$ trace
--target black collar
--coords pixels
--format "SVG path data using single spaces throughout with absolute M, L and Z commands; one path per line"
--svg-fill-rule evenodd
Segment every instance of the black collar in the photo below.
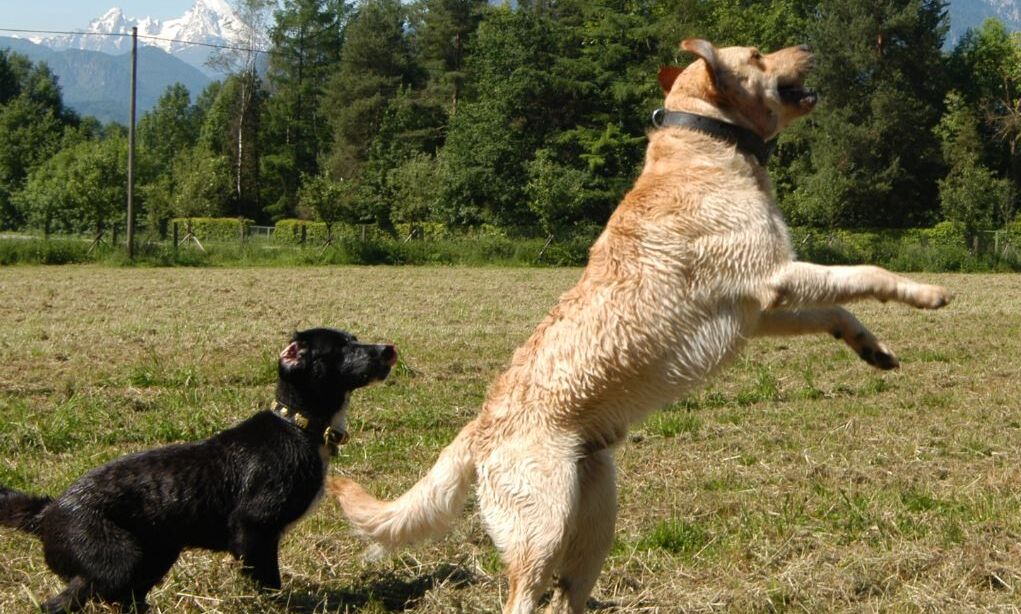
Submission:
M 311 430 L 316 428 L 316 425 L 306 416 L 299 411 L 288 407 L 278 401 L 274 401 L 271 407 L 272 411 L 282 418 L 294 424 L 304 430 Z M 339 446 L 347 442 L 349 438 L 347 432 L 334 430 L 331 426 L 327 425 L 322 433 L 323 439 L 323 444 L 333 456 L 337 454 Z
M 652 113 L 652 123 L 658 128 L 666 125 L 686 127 L 734 144 L 738 149 L 744 153 L 753 155 L 761 166 L 765 167 L 775 146 L 776 140 L 765 141 L 751 130 L 727 122 L 704 116 L 681 111 L 670 111 L 664 108 L 659 108 Z

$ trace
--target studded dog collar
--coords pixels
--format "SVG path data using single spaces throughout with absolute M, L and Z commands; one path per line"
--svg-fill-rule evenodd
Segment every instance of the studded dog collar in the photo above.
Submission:
M 293 423 L 300 428 L 304 430 L 310 430 L 312 423 L 309 418 L 297 410 L 288 407 L 278 401 L 274 401 L 271 407 L 272 411 L 282 418 Z M 329 451 L 332 457 L 338 453 L 339 446 L 344 444 L 349 440 L 349 436 L 347 432 L 334 429 L 328 425 L 322 433 L 323 444 Z

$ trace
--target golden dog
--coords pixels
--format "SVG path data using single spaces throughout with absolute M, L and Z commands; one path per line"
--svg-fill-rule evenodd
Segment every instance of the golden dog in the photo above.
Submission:
M 592 247 L 589 263 L 576 287 L 565 293 L 491 388 L 481 412 L 441 454 L 437 463 L 411 490 L 392 502 L 379 502 L 351 480 L 334 478 L 329 487 L 353 525 L 385 550 L 442 532 L 459 513 L 474 479 L 483 523 L 499 550 L 510 578 L 505 614 L 533 612 L 553 578 L 557 580 L 550 611 L 582 612 L 612 541 L 616 512 L 616 490 L 612 448 L 624 439 L 629 425 L 699 386 L 737 354 L 750 336 L 829 333 L 847 343 L 863 360 L 879 368 L 896 368 L 896 357 L 839 303 L 870 297 L 935 310 L 951 298 L 941 287 L 919 284 L 873 266 L 829 267 L 795 261 L 788 233 L 764 167 L 769 139 L 815 106 L 817 96 L 802 85 L 814 62 L 808 46 L 793 47 L 766 54 L 747 47 L 716 48 L 704 40 L 688 39 L 681 46 L 700 57 L 685 69 L 665 68 L 659 73 L 667 107 L 653 116 L 660 128 L 651 132 L 643 171 Z

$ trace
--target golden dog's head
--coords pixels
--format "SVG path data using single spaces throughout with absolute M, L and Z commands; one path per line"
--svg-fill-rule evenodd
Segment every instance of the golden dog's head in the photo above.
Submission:
M 753 47 L 737 47 L 717 48 L 707 41 L 700 39 L 687 39 L 680 44 L 682 48 L 700 57 L 685 69 L 670 66 L 660 69 L 659 80 L 666 96 L 665 105 L 668 110 L 679 110 L 708 115 L 736 123 L 751 129 L 764 139 L 771 139 L 792 121 L 810 112 L 818 100 L 817 95 L 803 85 L 813 66 L 814 57 L 807 45 L 785 48 L 765 55 Z

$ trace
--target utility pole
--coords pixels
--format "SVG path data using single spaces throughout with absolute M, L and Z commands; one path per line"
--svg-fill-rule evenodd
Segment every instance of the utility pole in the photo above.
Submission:
M 130 116 L 128 139 L 127 202 L 127 251 L 129 259 L 134 259 L 134 202 L 135 143 L 137 65 L 137 27 L 132 27 L 132 48 L 131 81 Z

